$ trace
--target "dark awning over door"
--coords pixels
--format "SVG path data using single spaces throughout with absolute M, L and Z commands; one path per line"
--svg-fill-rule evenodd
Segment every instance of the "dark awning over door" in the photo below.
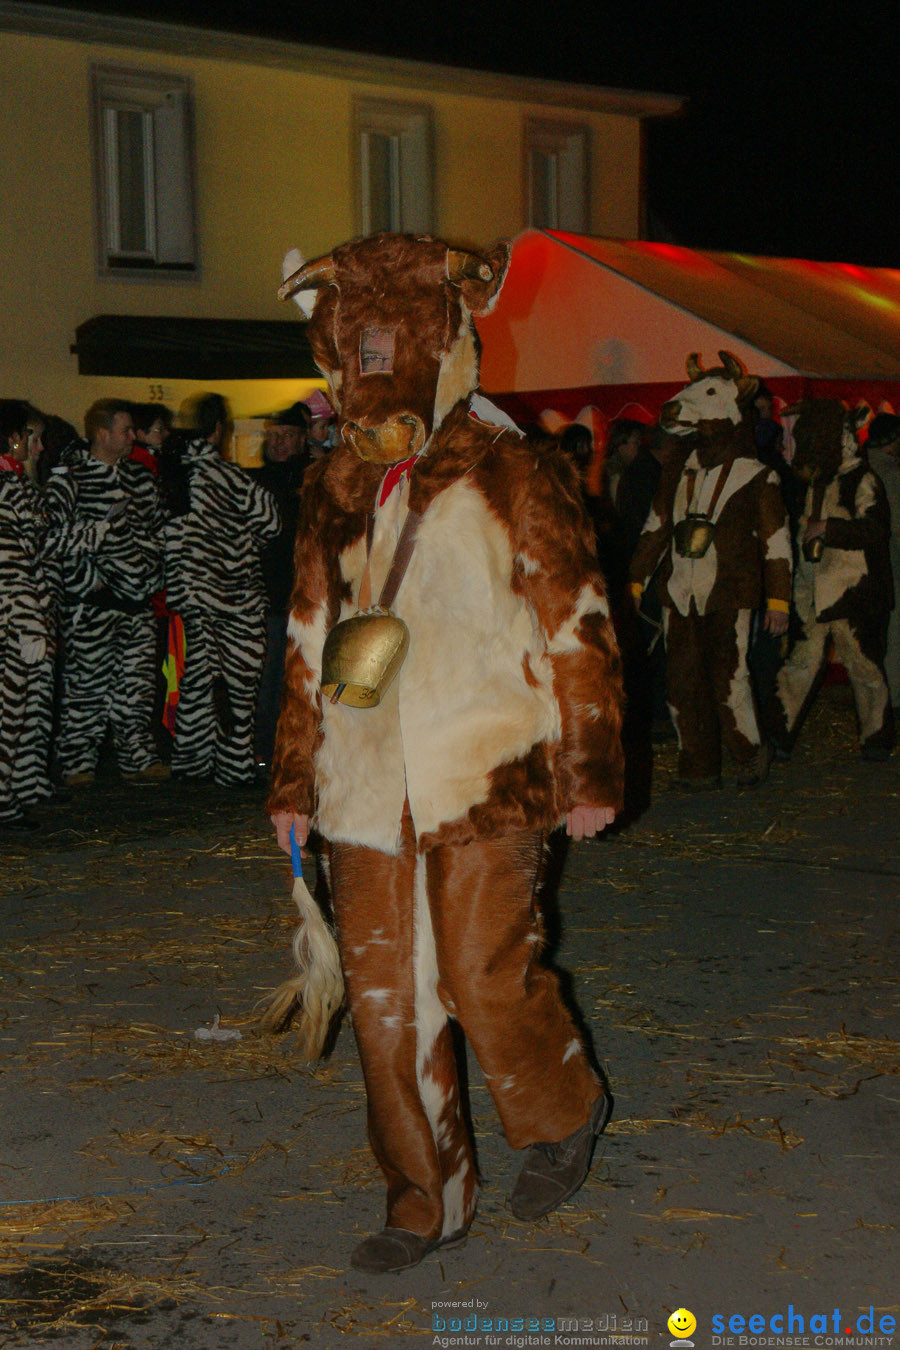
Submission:
M 310 351 L 304 322 L 282 321 L 100 315 L 79 324 L 71 351 L 78 356 L 79 374 L 164 379 L 205 380 L 319 378 Z

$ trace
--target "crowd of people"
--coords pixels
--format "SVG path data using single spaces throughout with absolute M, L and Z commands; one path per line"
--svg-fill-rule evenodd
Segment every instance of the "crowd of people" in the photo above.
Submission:
M 257 784 L 271 758 L 283 666 L 300 482 L 308 460 L 325 452 L 332 432 L 331 408 L 319 394 L 266 421 L 263 468 L 247 471 L 223 457 L 232 422 L 225 399 L 213 393 L 196 401 L 187 431 L 173 429 L 173 415 L 165 406 L 102 398 L 86 411 L 83 438 L 71 426 L 18 400 L 0 400 L 0 667 L 0 831 L 38 829 L 37 807 L 92 785 L 104 749 L 111 741 L 122 779 L 140 785 L 174 778 L 238 788 Z
M 661 422 L 651 425 L 622 417 L 609 426 L 600 492 L 590 491 L 591 436 L 575 423 L 560 438 L 580 472 L 624 656 L 628 705 L 625 730 L 679 741 L 677 784 L 688 791 L 720 786 L 723 748 L 729 750 L 742 788 L 764 781 L 772 759 L 788 757 L 832 656 L 843 665 L 854 693 L 862 758 L 872 761 L 888 758 L 900 709 L 900 418 L 889 412 L 846 408 L 837 400 L 813 400 L 806 410 L 781 408 L 783 421 L 775 417 L 775 398 L 762 381 L 748 381 L 756 387 L 747 414 L 718 454 L 694 434 L 683 438 Z M 681 546 L 679 530 L 699 516 L 719 534 L 706 559 Z M 812 421 L 831 418 L 827 435 Z
M 308 462 L 328 452 L 335 434 L 331 407 L 319 393 L 266 421 L 263 467 L 246 471 L 222 455 L 232 425 L 225 399 L 211 393 L 197 400 L 189 431 L 178 429 L 168 408 L 103 398 L 88 409 L 81 438 L 70 425 L 17 400 L 0 400 L 0 667 L 0 830 L 30 830 L 40 825 L 33 808 L 93 784 L 102 750 L 111 738 L 123 780 L 148 784 L 172 777 L 236 788 L 256 784 L 272 760 L 284 665 L 300 488 Z M 658 556 L 646 576 L 640 574 L 651 522 L 669 491 L 670 509 L 687 465 L 685 443 L 664 427 L 621 418 L 609 427 L 600 493 L 587 488 L 595 451 L 591 431 L 575 423 L 561 433 L 561 446 L 579 470 L 625 658 L 630 725 L 652 730 L 654 740 L 679 735 L 680 780 L 685 787 L 712 786 L 720 779 L 719 749 L 691 752 L 689 718 L 673 704 L 673 665 L 695 662 L 695 640 L 672 598 L 672 570 Z M 738 734 L 723 695 L 717 737 L 740 758 L 738 782 L 750 787 L 764 778 L 771 753 L 789 753 L 784 712 L 793 685 L 809 676 L 800 704 L 818 675 L 827 636 L 839 643 L 839 631 L 822 634 L 816 669 L 799 675 L 788 663 L 804 636 L 787 628 L 792 588 L 781 581 L 747 621 L 746 661 L 762 761 L 752 736 Z M 884 636 L 864 693 L 854 684 L 861 724 L 882 680 L 888 708 L 900 712 L 900 532 L 900 418 L 885 411 L 868 420 L 862 460 L 886 504 L 859 527 L 880 533 L 894 583 L 881 593 Z M 771 393 L 759 383 L 753 402 L 753 448 L 787 525 L 795 594 L 811 564 L 804 557 L 809 532 L 827 534 L 828 523 L 804 508 L 808 484 L 795 475 Z M 889 716 L 861 738 L 866 758 L 883 758 L 894 738 Z M 794 732 L 800 722 L 800 707 L 790 709 Z M 682 673 L 689 682 L 701 678 L 693 668 Z

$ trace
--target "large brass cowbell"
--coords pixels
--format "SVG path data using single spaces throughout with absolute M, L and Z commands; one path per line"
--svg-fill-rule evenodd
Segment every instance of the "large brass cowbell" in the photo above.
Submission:
M 370 708 L 378 705 L 397 674 L 407 654 L 410 638 L 406 623 L 392 612 L 391 608 L 413 551 L 420 517 L 415 511 L 409 510 L 398 540 L 393 559 L 376 606 L 364 608 L 352 617 L 337 624 L 327 635 L 323 649 L 321 686 L 323 698 L 357 708 Z M 367 552 L 371 545 L 374 517 L 370 515 L 367 533 Z
M 328 634 L 323 648 L 321 685 L 323 698 L 357 708 L 370 708 L 378 705 L 400 669 L 409 647 L 409 631 L 404 621 L 389 611 L 376 607 L 338 623 Z

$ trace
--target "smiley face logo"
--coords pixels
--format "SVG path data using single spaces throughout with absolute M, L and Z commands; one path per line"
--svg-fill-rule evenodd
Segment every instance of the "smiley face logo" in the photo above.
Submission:
M 670 1331 L 677 1339 L 688 1339 L 694 1332 L 697 1326 L 697 1321 L 692 1312 L 683 1307 L 678 1309 L 669 1317 L 667 1325 Z

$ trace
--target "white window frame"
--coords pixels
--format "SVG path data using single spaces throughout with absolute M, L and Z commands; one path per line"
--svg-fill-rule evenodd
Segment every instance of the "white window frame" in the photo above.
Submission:
M 360 98 L 354 102 L 353 155 L 356 177 L 356 204 L 358 228 L 365 235 L 384 229 L 415 234 L 429 233 L 433 227 L 433 116 L 431 108 L 425 105 Z M 374 135 L 387 137 L 392 141 L 391 205 L 390 220 L 381 222 L 372 218 L 370 187 L 370 138 Z
M 524 212 L 526 224 L 533 227 L 564 230 L 576 233 L 588 233 L 590 225 L 590 133 L 588 125 L 527 118 L 524 125 L 523 149 Z M 537 207 L 534 174 L 534 155 L 536 151 L 548 157 L 553 168 L 553 200 L 548 219 L 541 219 Z
M 130 277 L 196 275 L 198 267 L 194 199 L 193 103 L 191 82 L 188 78 L 127 68 L 96 66 L 91 68 L 92 125 L 94 157 L 98 263 L 101 274 Z M 121 111 L 141 114 L 143 139 L 144 248 L 124 249 L 120 233 L 120 182 L 118 168 L 117 113 Z

